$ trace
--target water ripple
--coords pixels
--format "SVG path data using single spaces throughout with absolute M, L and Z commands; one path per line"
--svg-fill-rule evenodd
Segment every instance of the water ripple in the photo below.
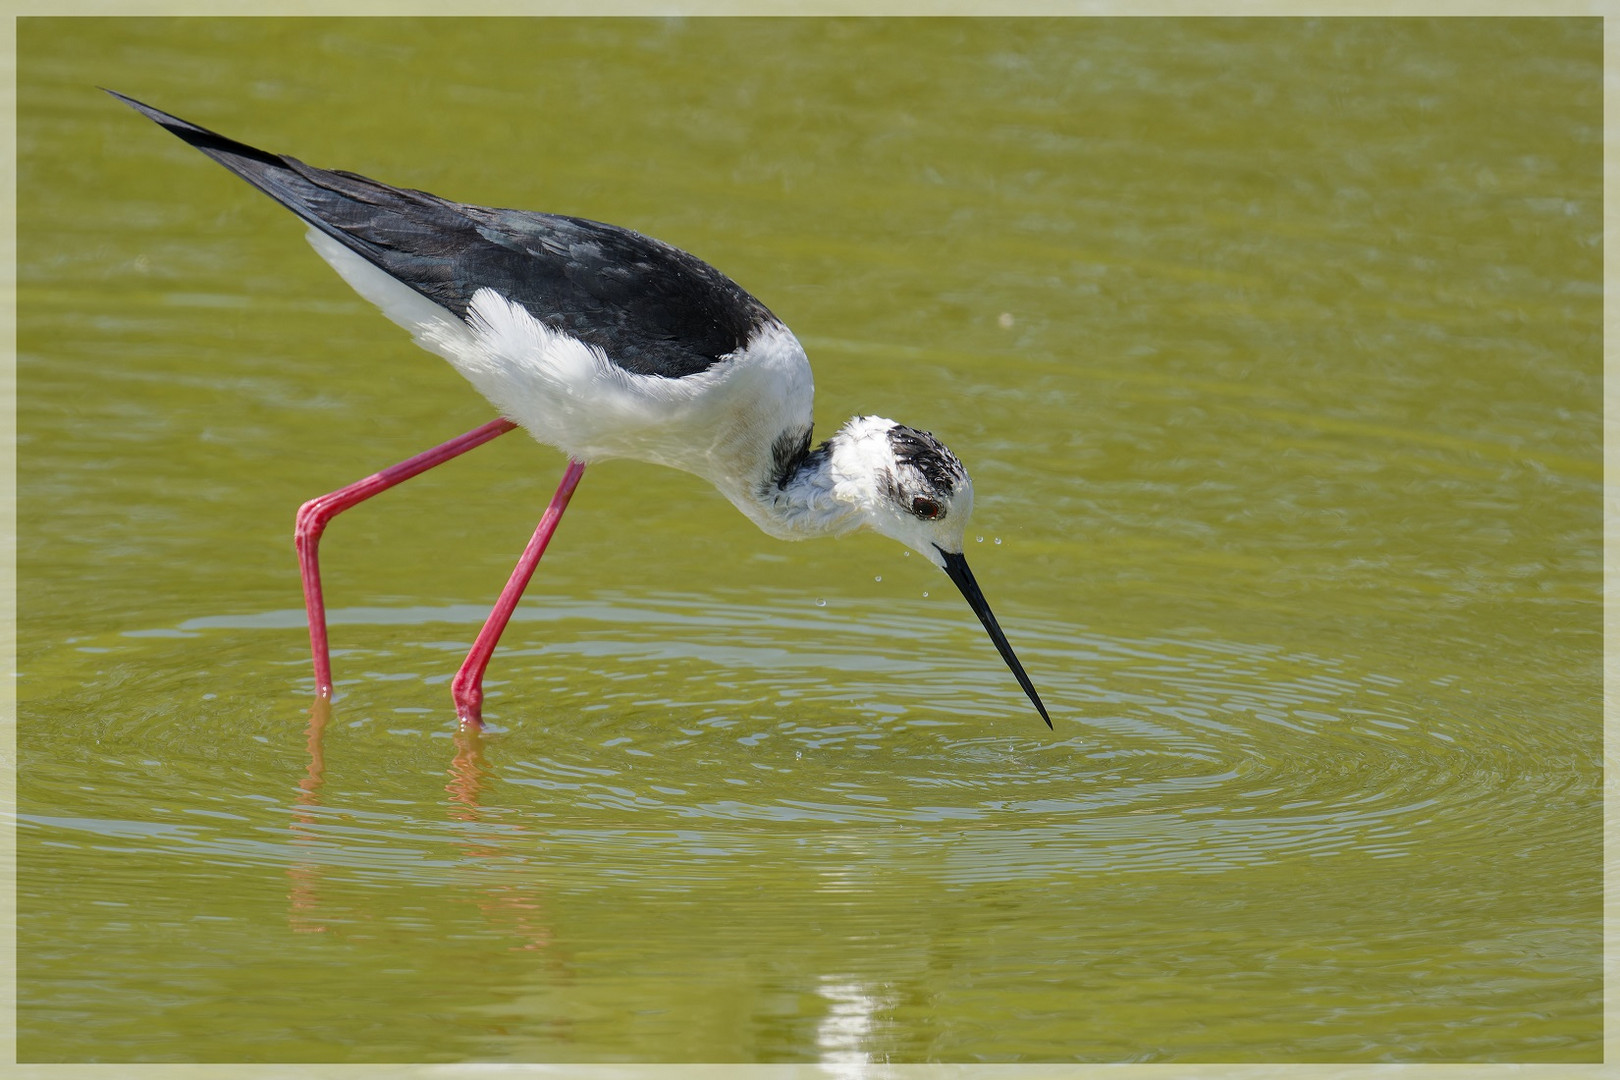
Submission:
M 222 802 L 215 817 L 161 824 L 56 815 L 23 816 L 24 825 L 244 861 L 323 860 L 363 875 L 424 875 L 466 862 L 469 842 L 556 867 L 572 861 L 673 888 L 714 860 L 788 847 L 795 859 L 873 859 L 925 873 L 941 884 L 1134 872 L 1212 873 L 1302 856 L 1408 857 L 1437 827 L 1462 835 L 1502 814 L 1536 815 L 1538 802 L 1582 783 L 1577 747 L 1558 754 L 1509 711 L 1482 707 L 1462 677 L 1413 689 L 1398 674 L 1359 668 L 1355 660 L 1198 636 L 1119 640 L 1019 617 L 1019 646 L 1059 725 L 1045 732 L 992 652 L 963 620 L 940 621 L 935 607 L 841 602 L 828 611 L 791 599 L 716 604 L 712 598 L 669 596 L 627 602 L 608 596 L 540 607 L 513 625 L 490 687 L 491 730 L 459 753 L 462 813 L 443 813 L 447 718 L 422 704 L 439 700 L 446 671 L 441 624 L 476 623 L 478 612 L 459 608 L 337 611 L 334 624 L 394 631 L 385 649 L 349 648 L 339 666 L 350 674 L 324 742 L 321 798 Z M 293 620 L 281 613 L 191 620 L 177 632 L 209 639 L 215 665 L 242 660 Z M 123 722 L 105 733 L 112 744 L 144 734 L 144 770 L 190 787 L 216 765 L 180 751 L 167 763 L 151 747 L 186 734 L 152 717 Z M 240 755 L 246 788 L 263 769 L 288 791 L 285 729 L 278 754 Z M 177 646 L 162 635 L 142 635 L 152 648 Z

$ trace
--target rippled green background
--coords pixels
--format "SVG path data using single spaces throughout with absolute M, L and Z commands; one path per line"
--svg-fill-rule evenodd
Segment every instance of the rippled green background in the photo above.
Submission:
M 1600 1061 L 1601 23 L 1597 20 L 388 21 L 24 19 L 19 26 L 19 1054 L 24 1061 L 1560 1061 Z M 324 547 L 340 695 L 329 718 L 314 716 L 290 526 L 298 503 L 478 424 L 490 411 L 456 375 L 345 290 L 283 211 L 94 88 L 104 84 L 265 147 L 471 202 L 555 210 L 623 223 L 690 249 L 731 273 L 795 328 L 816 362 L 822 435 L 855 410 L 933 428 L 975 471 L 979 503 L 968 555 L 1057 721 L 1045 730 L 943 576 L 874 537 L 789 546 L 767 539 L 694 478 L 629 463 L 592 468 L 491 670 L 488 735 L 455 735 L 446 685 L 563 466 L 558 454 L 513 435 L 338 519 Z

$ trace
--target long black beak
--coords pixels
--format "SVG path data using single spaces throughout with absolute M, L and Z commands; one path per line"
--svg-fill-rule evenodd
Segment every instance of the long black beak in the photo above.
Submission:
M 1040 698 L 1007 640 L 980 589 L 962 552 L 946 552 L 936 546 L 944 560 L 944 570 L 959 589 L 987 631 L 992 641 L 1049 728 L 1054 726 Z

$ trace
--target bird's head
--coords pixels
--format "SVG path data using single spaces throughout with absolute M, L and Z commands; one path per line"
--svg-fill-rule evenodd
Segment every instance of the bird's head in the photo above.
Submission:
M 973 507 L 973 483 L 958 458 L 929 432 L 913 429 L 879 417 L 864 416 L 851 419 L 829 443 L 836 494 L 841 501 L 854 505 L 861 524 L 896 540 L 944 568 L 946 553 L 962 553 L 965 529 Z
M 828 444 L 834 493 L 840 500 L 853 505 L 858 523 L 894 539 L 921 554 L 949 576 L 980 620 L 1000 654 L 1050 728 L 1051 719 L 999 625 L 965 561 L 964 538 L 973 505 L 973 483 L 959 459 L 933 435 L 880 417 L 867 416 L 851 419 Z

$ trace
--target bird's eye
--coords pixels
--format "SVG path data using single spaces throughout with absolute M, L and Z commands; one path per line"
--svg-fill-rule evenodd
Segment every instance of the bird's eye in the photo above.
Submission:
M 926 496 L 917 496 L 912 500 L 911 507 L 912 513 L 921 518 L 928 520 L 935 520 L 943 515 L 943 508 L 939 502 Z

